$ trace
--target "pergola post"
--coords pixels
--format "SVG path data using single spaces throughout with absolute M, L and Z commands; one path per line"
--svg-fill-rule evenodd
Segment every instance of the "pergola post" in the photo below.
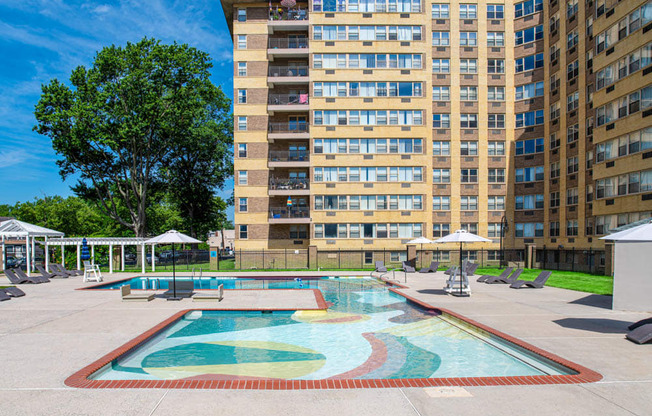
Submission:
M 146 265 L 145 267 L 146 261 L 146 251 L 144 241 L 141 246 L 141 255 L 142 253 L 141 265 L 142 273 L 144 274 L 146 271 Z
M 48 238 L 49 237 L 45 236 L 45 270 L 48 271 L 49 271 L 49 255 Z
M 32 248 L 31 256 L 32 254 L 31 263 L 31 270 L 34 271 L 35 267 L 35 257 L 36 259 L 35 252 L 35 237 L 33 236 L 31 240 L 31 250 Z
M 152 266 L 152 272 L 155 272 L 155 244 L 152 244 L 151 248 Z
M 6 236 L 2 235 L 2 270 L 4 271 L 6 267 L 6 252 L 5 237 Z
M 61 264 L 65 269 L 65 246 L 63 243 L 61 246 L 61 251 L 62 259 Z
M 123 243 L 121 246 L 121 271 L 124 272 L 125 270 L 125 256 L 124 249 L 125 251 L 125 246 Z
M 81 268 L 81 245 L 79 244 L 77 244 L 77 270 L 80 270 Z
M 94 246 L 95 245 L 91 245 L 91 264 L 93 264 L 94 266 L 95 262 L 94 247 Z
M 24 238 L 26 238 L 26 271 L 28 276 L 31 276 L 31 252 L 30 248 L 29 235 L 28 235 Z
M 112 274 L 113 272 L 113 244 L 109 244 L 109 273 Z

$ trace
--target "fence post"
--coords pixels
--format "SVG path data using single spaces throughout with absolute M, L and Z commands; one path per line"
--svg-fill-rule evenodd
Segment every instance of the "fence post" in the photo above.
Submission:
M 262 250 L 262 269 L 265 269 L 265 256 L 264 247 Z
M 591 246 L 589 249 L 590 273 L 593 274 L 595 273 L 595 264 L 593 251 Z
M 545 270 L 546 268 L 546 258 L 547 254 L 546 251 L 546 247 L 544 244 L 543 249 L 543 257 L 542 266 L 542 270 Z
M 341 248 L 338 248 L 338 269 L 341 269 Z
M 287 269 L 288 268 L 287 265 L 287 247 L 285 250 L 285 267 L 283 268 Z
M 574 268 L 575 256 L 575 247 L 572 247 L 572 254 L 571 271 L 575 272 L 574 271 L 575 267 Z
M 361 258 L 360 269 L 362 270 L 364 266 L 364 251 L 365 250 L 361 249 Z M 372 255 L 372 262 L 373 260 L 373 254 Z M 371 252 L 373 253 L 373 251 Z

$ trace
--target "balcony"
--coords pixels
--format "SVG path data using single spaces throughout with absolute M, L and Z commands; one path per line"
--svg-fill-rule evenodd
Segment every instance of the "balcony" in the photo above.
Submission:
M 272 207 L 269 212 L 269 224 L 305 224 L 310 223 L 310 212 L 308 207 Z
M 268 56 L 275 58 L 278 57 L 288 57 L 292 58 L 297 57 L 308 57 L 309 53 L 308 44 L 308 39 L 303 37 L 298 38 L 269 38 L 268 51 Z
M 268 101 L 268 111 L 273 114 L 275 112 L 287 112 L 308 111 L 309 107 L 308 103 L 309 97 L 307 93 L 303 94 L 269 94 Z
M 271 196 L 300 195 L 310 195 L 309 185 L 310 183 L 308 178 L 284 178 L 270 177 L 268 194 Z
M 298 66 L 276 65 L 270 65 L 268 73 L 268 83 L 271 88 L 276 84 L 307 84 L 309 81 L 308 77 L 309 69 L 307 65 Z
M 307 9 L 296 9 L 288 10 L 281 8 L 280 10 L 275 8 L 270 12 L 268 26 L 269 33 L 272 34 L 278 31 L 287 31 L 308 30 L 308 20 L 309 14 Z
M 299 167 L 310 167 L 309 158 L 309 152 L 305 150 L 291 150 L 289 151 L 269 151 L 269 160 L 268 165 L 270 168 L 283 167 L 288 167 L 292 168 Z
M 304 122 L 300 123 L 294 122 L 270 122 L 268 125 L 268 138 L 272 141 L 276 139 L 309 139 L 309 125 Z

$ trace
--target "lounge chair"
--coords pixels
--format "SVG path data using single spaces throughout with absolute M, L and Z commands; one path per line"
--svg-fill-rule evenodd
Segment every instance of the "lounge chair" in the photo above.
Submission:
M 103 278 L 101 271 L 98 265 L 92 264 L 89 260 L 84 260 L 83 263 L 84 264 L 83 281 L 86 282 L 92 281 L 101 282 Z
M 419 273 L 432 273 L 436 272 L 439 266 L 439 262 L 435 261 L 431 261 L 431 264 L 427 267 L 420 270 L 419 269 Z
M 64 275 L 67 277 L 72 277 L 77 275 L 77 270 L 73 271 L 65 269 L 62 265 L 56 264 L 51 264 L 50 267 L 51 272 L 56 273 L 60 275 Z
M 3 291 L 0 291 L 0 301 L 6 301 L 11 299 L 11 297 Z
M 517 269 L 513 271 L 513 272 L 510 277 L 504 278 L 500 277 L 500 276 L 493 278 L 487 279 L 484 283 L 491 284 L 498 284 L 496 283 L 505 284 L 511 284 L 517 281 L 523 271 L 523 269 Z
M 154 299 L 155 294 L 151 292 L 147 292 L 133 293 L 131 291 L 131 285 L 125 285 L 121 287 L 122 301 L 150 301 Z
M 631 331 L 643 325 L 650 324 L 652 324 L 652 316 L 651 318 L 647 318 L 636 322 L 628 326 L 628 329 Z
M 512 288 L 518 289 L 527 286 L 533 288 L 543 288 L 545 284 L 551 275 L 553 273 L 549 271 L 542 271 L 537 277 L 534 281 L 517 280 L 510 285 L 511 289 Z
M 221 283 L 217 289 L 217 293 L 199 292 L 195 293 L 192 297 L 193 302 L 196 301 L 221 301 L 223 298 L 223 286 Z
M 457 268 L 457 266 L 451 265 L 445 272 L 444 270 L 444 274 L 447 275 L 451 275 L 453 271 L 453 270 Z
M 375 272 L 379 272 L 383 273 L 388 271 L 388 270 L 384 264 L 384 262 L 382 261 L 376 261 L 375 264 Z
M 644 344 L 650 342 L 652 339 L 652 324 L 648 323 L 638 327 L 626 334 L 626 338 L 635 343 L 640 344 Z
M 66 278 L 70 277 L 67 274 L 55 271 L 51 273 L 47 271 L 40 265 L 35 266 L 37 270 L 41 275 L 42 276 L 49 279 L 52 278 L 58 277 L 62 278 Z
M 417 270 L 406 262 L 404 260 L 402 263 L 402 268 L 405 273 L 415 273 L 416 271 Z
M 465 270 L 467 277 L 473 276 L 475 273 L 475 272 L 479 266 L 479 264 L 469 262 Z
M 192 296 L 194 292 L 194 282 L 190 280 L 184 280 L 176 282 L 176 297 L 188 297 L 188 298 Z M 174 291 L 171 286 L 167 291 L 162 294 L 166 297 L 170 297 L 174 296 Z
M 14 287 L 7 287 L 3 289 L 1 289 L 1 290 L 11 297 L 20 297 L 25 296 L 25 292 L 23 292 L 20 288 Z
M 31 279 L 27 279 L 20 277 L 16 276 L 16 274 L 11 270 L 8 269 L 4 270 L 4 273 L 8 279 L 12 284 L 37 283 L 29 280 Z
M 14 270 L 15 274 L 20 278 L 28 279 L 30 282 L 35 283 L 49 283 L 50 281 L 49 279 L 43 276 L 33 275 L 35 276 L 29 276 L 19 268 L 15 269 Z
M 492 278 L 504 278 L 506 279 L 514 269 L 513 267 L 508 267 L 504 270 L 503 270 L 499 276 L 487 275 L 483 275 L 479 277 L 476 281 L 479 282 L 484 282 L 489 279 Z

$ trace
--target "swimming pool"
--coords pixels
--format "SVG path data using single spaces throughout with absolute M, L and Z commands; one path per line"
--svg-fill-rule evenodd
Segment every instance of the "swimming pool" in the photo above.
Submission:
M 373 380 L 425 380 L 427 385 L 436 385 L 443 380 L 457 380 L 462 384 L 476 380 L 500 380 L 506 377 L 532 381 L 551 382 L 552 378 L 577 376 L 578 371 L 544 357 L 481 328 L 469 324 L 451 314 L 422 307 L 391 291 L 374 279 L 338 279 L 332 278 L 304 281 L 319 289 L 330 306 L 327 311 L 251 311 L 235 312 L 196 310 L 182 314 L 146 340 L 89 373 L 86 381 L 111 383 L 123 380 L 157 383 L 174 380 L 186 383 L 228 381 L 312 381 L 355 380 L 373 384 Z M 272 286 L 291 283 L 272 281 Z

